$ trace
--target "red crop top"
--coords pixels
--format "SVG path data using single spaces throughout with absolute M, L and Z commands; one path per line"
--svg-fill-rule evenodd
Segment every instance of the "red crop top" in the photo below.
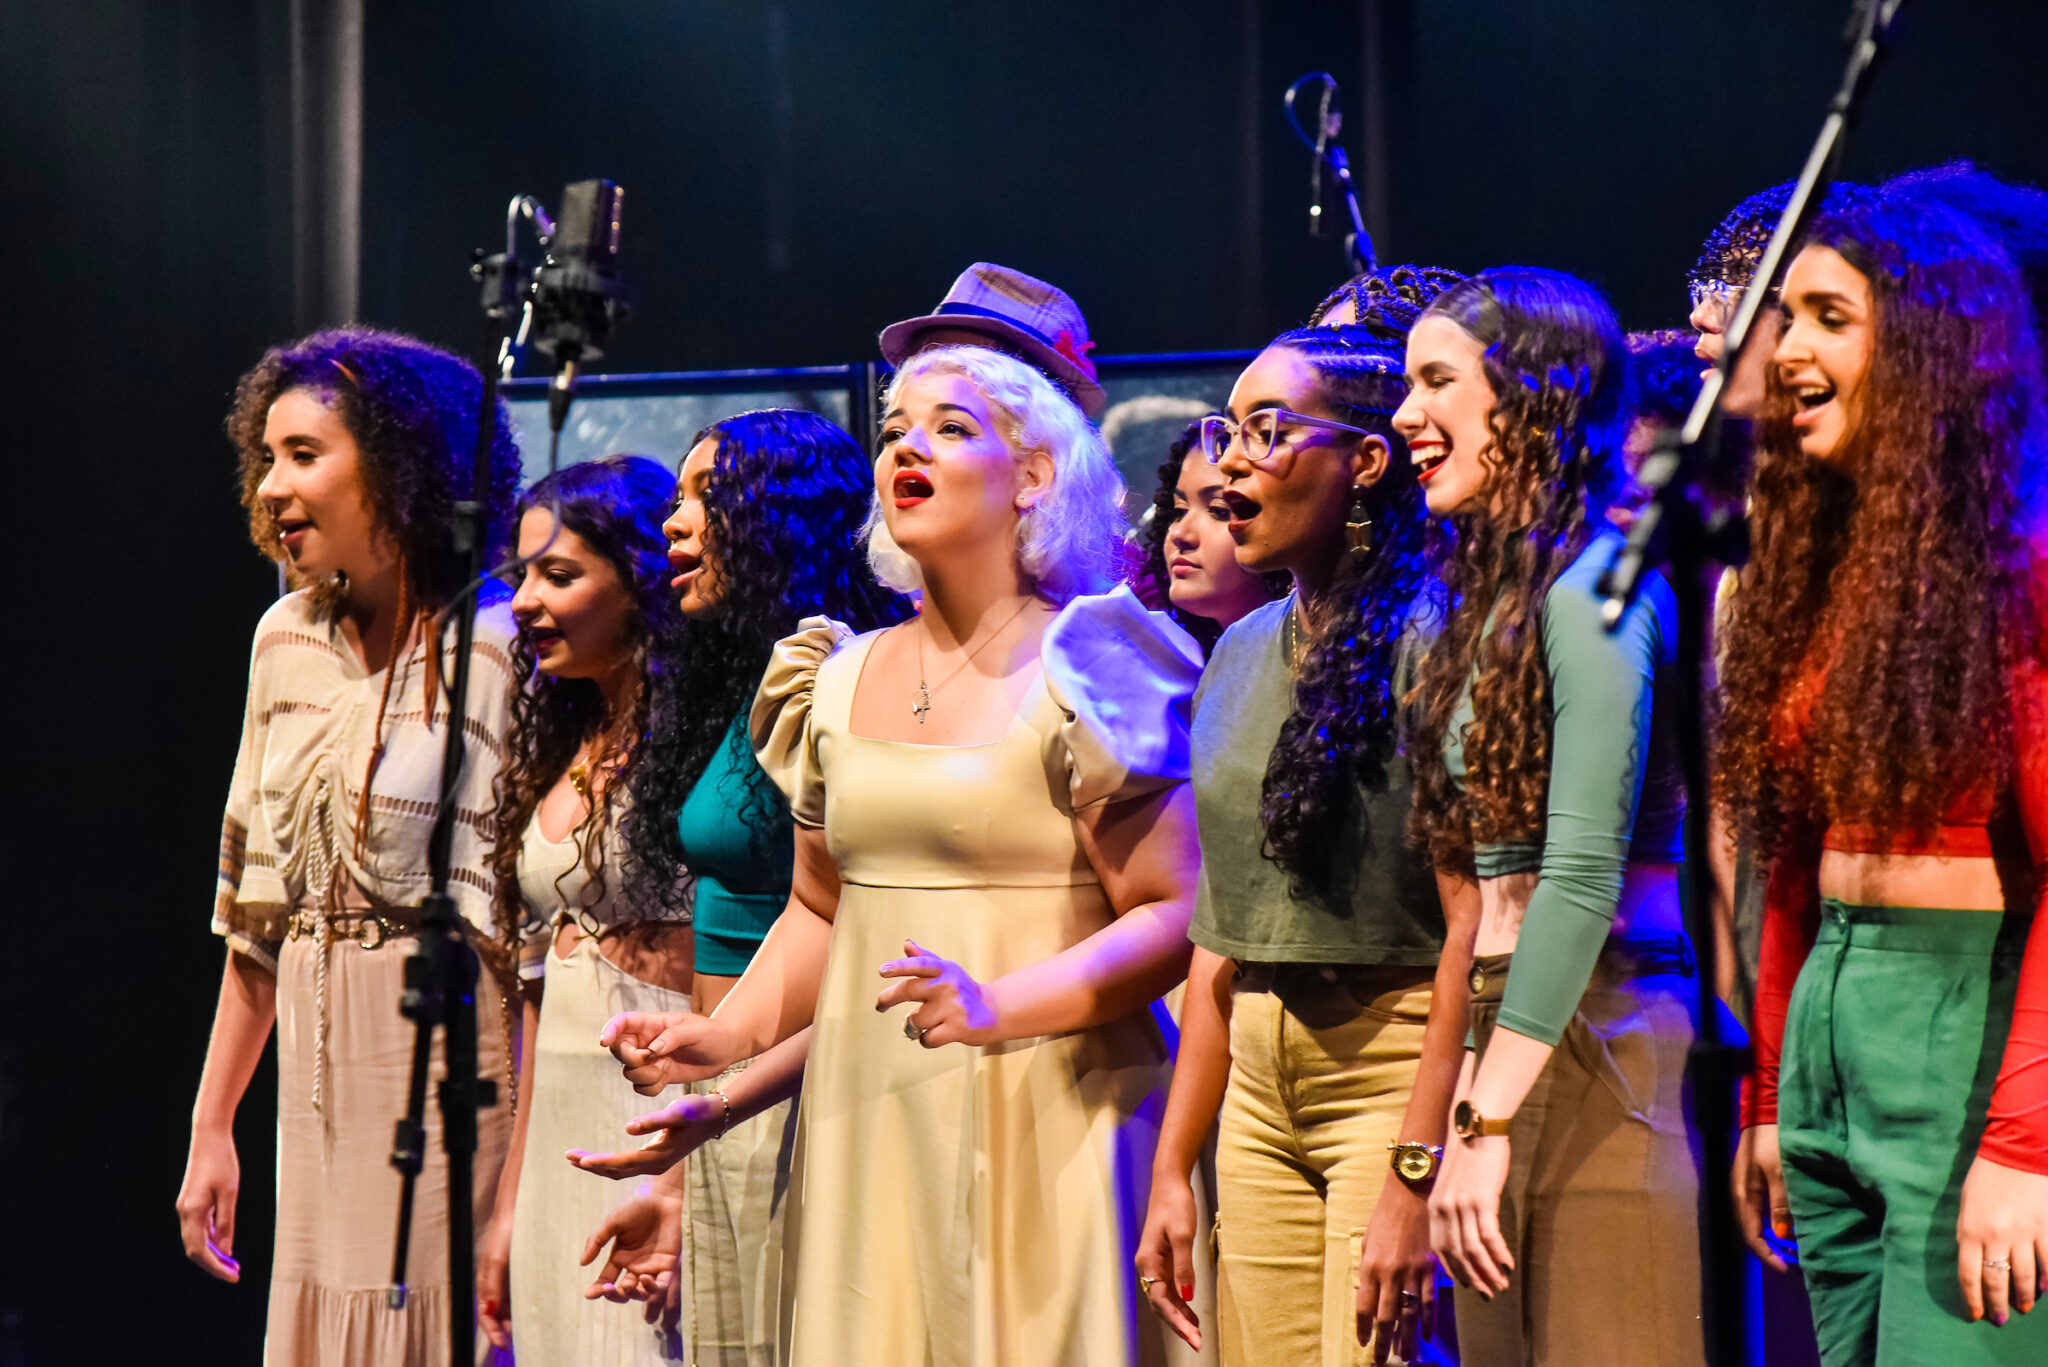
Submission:
M 2042 906 L 2048 858 L 2048 670 L 2031 661 L 2013 679 L 2013 739 L 2019 753 L 2011 800 L 2025 838 L 2033 873 L 2033 923 L 2024 951 L 2011 1026 L 1978 1154 L 2008 1167 L 2048 1175 L 2048 909 Z M 1992 858 L 1991 822 L 1999 797 L 1988 780 L 1973 785 L 1944 812 L 1944 824 L 1933 831 L 1881 841 L 1867 828 L 1842 823 L 1793 839 L 1772 864 L 1766 888 L 1754 1016 L 1755 1071 L 1743 1099 L 1743 1124 L 1776 1123 L 1780 1058 L 1788 1004 L 1797 976 L 1816 939 L 1820 915 L 1818 876 L 1821 851 Z M 1819 695 L 1820 675 L 1793 688 L 1780 712 L 1779 743 L 1796 742 Z M 2036 595 L 2048 585 L 2041 561 L 2036 561 Z

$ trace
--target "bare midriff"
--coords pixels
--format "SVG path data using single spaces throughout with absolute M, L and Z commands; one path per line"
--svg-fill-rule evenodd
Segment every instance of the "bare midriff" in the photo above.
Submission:
M 1988 858 L 1896 854 L 1854 853 L 1831 849 L 1823 850 L 1817 883 L 1822 896 L 1855 905 L 2002 911 L 2008 904 L 1995 861 Z
M 614 928 L 598 938 L 597 951 L 606 961 L 633 978 L 692 998 L 692 1007 L 702 1010 L 693 994 L 693 930 L 688 924 L 642 921 Z M 575 923 L 565 923 L 558 929 L 553 946 L 555 957 L 566 958 L 586 934 Z

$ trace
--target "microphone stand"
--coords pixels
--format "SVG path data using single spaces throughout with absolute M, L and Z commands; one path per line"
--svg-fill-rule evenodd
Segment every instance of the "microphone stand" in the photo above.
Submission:
M 1844 37 L 1850 51 L 1845 74 L 1791 196 L 1726 331 L 1721 362 L 1705 378 L 1700 394 L 1681 429 L 1662 431 L 1639 476 L 1650 498 L 1598 586 L 1608 630 L 1616 630 L 1650 570 L 1668 565 L 1679 611 L 1678 669 L 1687 696 L 1678 710 L 1679 739 L 1688 792 L 1686 890 L 1694 921 L 1709 914 L 1715 892 L 1709 846 L 1710 801 L 1703 710 L 1709 602 L 1703 577 L 1711 564 L 1739 565 L 1748 559 L 1748 522 L 1739 510 L 1707 510 L 1698 485 L 1720 452 L 1722 403 L 1729 376 L 1739 363 L 1787 255 L 1822 200 L 1902 0 L 1856 0 Z M 1705 1164 L 1703 1254 L 1706 1276 L 1704 1315 L 1708 1360 L 1718 1367 L 1738 1367 L 1746 1358 L 1745 1243 L 1730 1182 L 1736 1133 L 1735 1087 L 1750 1066 L 1750 1050 L 1723 1037 L 1717 994 L 1718 944 L 1711 924 L 1694 937 L 1700 967 L 1697 1036 L 1687 1065 Z
M 478 592 L 484 576 L 485 520 L 490 498 L 500 371 L 507 340 L 507 322 L 524 280 L 510 243 L 522 202 L 515 199 L 508 213 L 506 254 L 480 260 L 472 273 L 482 282 L 486 322 L 471 497 L 453 503 L 450 530 L 464 589 L 446 611 L 455 622 L 455 651 L 448 693 L 439 800 L 428 848 L 430 890 L 421 903 L 418 948 L 406 961 L 400 1012 L 416 1025 L 406 1115 L 397 1122 L 391 1161 L 402 1177 L 392 1277 L 387 1290 L 387 1307 L 402 1311 L 408 1298 L 407 1272 L 417 1179 L 424 1165 L 426 1088 L 436 1027 L 444 1031 L 444 1076 L 436 1088 L 447 1160 L 451 1367 L 466 1367 L 475 1360 L 473 1161 L 478 1144 L 478 1109 L 498 1104 L 497 1082 L 478 1077 L 478 1032 L 475 996 L 481 969 L 449 887 L 459 786 L 466 753 L 467 700 Z M 437 623 L 430 649 L 440 650 L 442 624 Z
M 1323 237 L 1322 170 L 1327 164 L 1344 196 L 1351 227 L 1344 239 L 1344 249 L 1351 273 L 1355 276 L 1376 267 L 1374 244 L 1364 224 L 1358 196 L 1346 154 L 1336 139 L 1341 127 L 1341 116 L 1332 109 L 1338 85 L 1328 72 L 1314 72 L 1297 79 L 1285 91 L 1282 104 L 1291 127 L 1301 142 L 1312 152 L 1310 236 Z M 1311 137 L 1296 114 L 1296 100 L 1301 90 L 1312 82 L 1323 87 L 1316 115 L 1316 135 Z

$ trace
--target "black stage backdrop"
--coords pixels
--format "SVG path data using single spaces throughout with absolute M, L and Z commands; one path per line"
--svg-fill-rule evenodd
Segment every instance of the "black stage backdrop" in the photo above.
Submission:
M 1683 273 L 1702 235 L 1739 196 L 1795 174 L 1839 71 L 1839 0 L 1624 3 L 1620 0 L 1080 3 L 615 0 L 604 5 L 366 0 L 360 316 L 467 351 L 478 331 L 465 265 L 517 190 L 554 200 L 563 181 L 603 173 L 627 187 L 626 266 L 642 304 L 612 363 L 630 369 L 779 365 L 863 359 L 879 326 L 929 306 L 969 261 L 993 258 L 1062 283 L 1083 303 L 1104 352 L 1250 347 L 1300 316 L 1342 274 L 1335 244 L 1306 239 L 1307 160 L 1279 119 L 1279 91 L 1298 73 L 1323 66 L 1345 83 L 1346 144 L 1362 146 L 1361 69 L 1376 60 L 1385 118 L 1382 260 L 1553 264 L 1599 281 L 1635 327 L 1680 323 Z M 10 890 L 10 962 L 0 1007 L 0 1365 L 256 1362 L 267 1277 L 272 1160 L 268 1069 L 242 1108 L 241 1288 L 214 1284 L 182 1261 L 172 1211 L 221 956 L 204 925 L 252 625 L 275 581 L 243 537 L 220 423 L 235 375 L 319 308 L 294 297 L 289 0 L 16 0 L 0 7 L 0 229 L 12 260 L 7 385 L 9 783 L 0 834 Z M 1863 179 L 1962 154 L 2018 179 L 2048 180 L 2037 109 L 2048 12 L 2023 0 L 1914 3 L 1846 170 Z

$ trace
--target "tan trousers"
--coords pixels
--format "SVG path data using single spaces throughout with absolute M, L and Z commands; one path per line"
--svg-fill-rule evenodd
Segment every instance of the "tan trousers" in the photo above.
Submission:
M 1287 1363 L 1289 1367 L 1350 1367 L 1370 1360 L 1356 1338 L 1355 1298 L 1362 1237 L 1390 1171 L 1388 1145 L 1397 1141 L 1418 1068 L 1431 996 L 1433 968 L 1276 965 L 1245 965 L 1234 987 L 1230 1022 L 1231 1068 L 1218 1128 L 1218 1284 L 1220 1357 L 1226 1367 Z
M 796 1100 L 781 1102 L 705 1144 L 686 1160 L 690 1229 L 685 1251 L 691 1265 L 694 1319 L 693 1362 L 699 1367 L 775 1367 L 777 1348 L 784 1220 L 795 1134 Z M 692 1089 L 704 1093 L 720 1091 L 749 1065 L 745 1061 Z
M 1458 1335 L 1464 1362 L 1479 1367 L 1697 1367 L 1702 1363 L 1699 1174 L 1685 1102 L 1685 1063 L 1694 1034 L 1696 985 L 1682 944 L 1668 955 L 1630 960 L 1609 948 L 1558 1048 L 1512 1120 L 1511 1162 L 1500 1204 L 1500 1228 L 1516 1262 L 1509 1289 L 1488 1301 L 1461 1287 L 1456 1294 Z M 1496 1022 L 1511 955 L 1475 959 L 1472 1023 L 1481 1058 Z

